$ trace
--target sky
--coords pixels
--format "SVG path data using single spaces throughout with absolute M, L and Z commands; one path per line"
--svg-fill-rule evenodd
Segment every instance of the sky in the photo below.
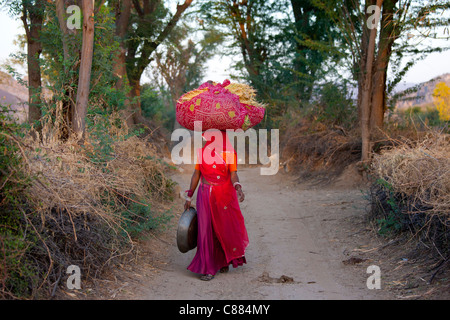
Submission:
M 450 73 L 450 50 L 442 53 L 434 53 L 429 55 L 423 60 L 417 63 L 403 78 L 402 83 L 419 83 L 424 82 L 443 74 Z M 22 22 L 19 17 L 11 18 L 4 9 L 0 9 L 0 30 L 2 42 L 0 48 L 0 65 L 4 63 L 11 53 L 18 51 L 18 47 L 13 44 L 18 34 L 24 34 Z M 230 68 L 230 57 L 216 57 L 209 62 L 209 67 L 204 80 L 212 80 L 220 82 L 230 77 L 233 72 Z M 438 45 L 450 47 L 450 40 L 434 40 Z

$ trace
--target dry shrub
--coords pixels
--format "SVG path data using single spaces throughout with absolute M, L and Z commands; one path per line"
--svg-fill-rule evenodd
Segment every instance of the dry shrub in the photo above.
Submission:
M 421 240 L 427 240 L 440 256 L 444 257 L 449 248 L 450 226 L 450 136 L 442 133 L 430 132 L 422 138 L 416 141 L 407 141 L 392 148 L 375 155 L 372 164 L 371 173 L 373 177 L 373 181 L 370 192 L 371 204 L 371 216 L 379 222 L 384 231 L 394 231 L 409 230 Z
M 450 137 L 447 135 L 432 133 L 416 143 L 405 143 L 392 149 L 386 151 L 374 157 L 372 165 L 372 171 L 375 176 L 385 179 L 392 187 L 396 191 L 415 198 L 422 203 L 432 207 L 432 212 L 450 218 Z
M 16 140 L 20 147 L 20 155 L 23 160 L 25 174 L 30 180 L 20 194 L 22 201 L 19 218 L 25 245 L 20 250 L 21 262 L 27 261 L 30 271 L 29 278 L 25 280 L 27 288 L 20 288 L 20 294 L 25 297 L 52 296 L 59 285 L 63 285 L 66 269 L 70 265 L 78 265 L 81 269 L 83 283 L 97 277 L 121 258 L 125 259 L 132 258 L 135 231 L 156 227 L 158 223 L 167 217 L 167 211 L 161 204 L 172 195 L 173 182 L 165 176 L 167 167 L 151 144 L 135 136 L 118 138 L 111 145 L 111 149 L 107 157 L 100 158 L 96 154 L 99 150 L 88 136 L 83 147 L 71 141 L 61 143 L 52 138 L 43 143 L 38 143 L 31 139 Z M 1 270 L 6 278 L 0 285 L 0 297 L 17 297 L 18 288 L 14 287 L 13 276 L 20 277 L 17 270 Z
M 33 182 L 28 190 L 29 199 L 34 203 L 34 207 L 39 211 L 46 212 L 54 208 L 65 210 L 74 214 L 90 212 L 96 214 L 107 222 L 113 224 L 117 222 L 117 218 L 110 213 L 117 211 L 109 206 L 116 207 L 122 205 L 118 203 L 104 204 L 118 197 L 123 201 L 131 201 L 131 196 L 142 199 L 157 199 L 168 195 L 170 191 L 170 180 L 166 178 L 164 173 L 165 167 L 152 147 L 135 136 L 124 140 L 116 142 L 112 147 L 114 151 L 112 159 L 100 165 L 91 159 L 85 149 L 75 144 L 57 144 L 50 146 L 32 146 L 28 161 L 30 165 L 30 174 L 37 177 Z M 105 199 L 107 195 L 113 198 Z
M 282 157 L 282 164 L 286 170 L 298 173 L 302 179 L 315 178 L 328 181 L 338 176 L 350 164 L 357 162 L 361 156 L 361 144 L 360 140 L 352 131 L 348 131 L 341 127 L 337 126 L 327 128 L 319 123 L 313 124 L 305 122 L 294 128 L 288 129 L 283 135 L 284 139 L 281 143 Z

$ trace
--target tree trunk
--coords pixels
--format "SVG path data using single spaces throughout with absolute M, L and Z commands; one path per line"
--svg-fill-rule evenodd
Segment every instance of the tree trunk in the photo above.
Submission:
M 381 25 L 377 57 L 374 64 L 374 69 L 372 95 L 372 103 L 370 121 L 370 127 L 371 131 L 383 127 L 384 117 L 386 109 L 386 91 L 387 71 L 392 49 L 392 45 L 397 38 L 399 33 L 398 28 L 395 28 L 393 16 L 395 12 L 395 6 L 398 0 L 388 0 L 384 2 L 382 13 Z
M 79 72 L 78 86 L 76 104 L 73 114 L 73 127 L 75 138 L 78 140 L 83 140 L 84 138 L 86 118 L 90 86 L 90 80 L 92 63 L 94 39 L 94 0 L 82 0 L 83 22 L 83 32 L 82 41 L 81 62 Z
M 296 41 L 296 53 L 298 56 L 294 61 L 294 68 L 296 72 L 293 76 L 296 83 L 296 98 L 300 101 L 309 101 L 312 95 L 313 83 L 316 75 L 316 71 L 312 66 L 313 63 L 308 64 L 307 60 L 312 59 L 311 55 L 315 54 L 313 50 L 299 41 Z M 298 38 L 303 39 L 305 35 L 313 40 L 317 37 L 316 31 L 310 26 L 310 23 L 322 23 L 319 21 L 311 22 L 312 17 L 317 18 L 314 11 L 318 10 L 310 1 L 298 0 L 291 0 L 291 5 L 293 12 L 295 23 L 295 27 Z
M 41 94 L 42 90 L 41 75 L 41 71 L 39 61 L 40 55 L 42 51 L 42 44 L 40 40 L 40 34 L 42 27 L 44 12 L 44 5 L 41 0 L 32 5 L 23 2 L 23 15 L 21 18 L 23 22 L 27 40 L 27 56 L 28 78 L 28 83 L 29 101 L 28 122 L 32 124 L 41 119 Z M 40 125 L 38 125 L 37 130 L 40 131 Z M 27 17 L 29 17 L 29 24 L 27 18 Z
M 363 77 L 361 99 L 361 127 L 362 149 L 362 154 L 361 159 L 362 163 L 366 163 L 370 160 L 371 154 L 371 135 L 370 126 L 371 104 L 372 80 L 372 76 L 373 64 L 375 52 L 375 43 L 377 32 L 377 26 L 375 25 L 370 31 L 369 40 L 367 50 L 367 57 L 365 65 L 366 67 Z M 380 9 L 384 0 L 377 0 L 377 5 Z M 366 28 L 367 24 L 362 27 Z M 367 7 L 364 8 L 367 10 Z
M 73 119 L 76 97 L 74 96 L 73 83 L 78 82 L 77 78 L 78 74 L 76 71 L 79 59 L 79 46 L 76 40 L 77 29 L 75 28 L 69 29 L 67 23 L 66 8 L 74 4 L 78 5 L 80 0 L 56 0 L 55 5 L 55 9 L 59 24 L 60 29 L 64 62 L 63 64 L 64 68 L 64 82 L 63 87 L 64 89 L 62 103 L 62 113 L 59 120 L 62 124 L 59 134 L 59 138 L 63 140 L 67 140 L 73 127 Z
M 56 0 L 55 4 L 55 8 L 56 14 L 58 18 L 60 30 L 62 33 L 63 56 L 65 62 L 69 61 L 71 55 L 70 51 L 71 49 L 71 45 L 73 45 L 70 40 L 74 37 L 69 37 L 76 34 L 76 29 L 69 29 L 67 26 L 66 7 L 70 6 L 70 5 L 78 3 L 76 0 Z
M 364 23 L 367 21 L 370 15 L 367 12 L 363 12 L 365 16 L 363 24 L 361 42 L 360 49 L 360 53 L 358 67 L 358 94 L 357 101 L 358 111 L 357 109 L 358 115 L 358 122 L 360 126 L 361 120 L 362 115 L 361 108 L 362 95 L 364 83 L 366 69 L 368 48 L 369 45 L 370 29 L 366 27 Z M 366 0 L 364 7 L 366 9 L 371 5 L 376 4 L 375 0 Z
M 252 40 L 253 19 L 251 18 L 254 2 L 255 1 L 244 1 L 240 2 L 232 1 L 227 1 L 228 11 L 229 15 L 233 18 L 235 32 L 238 33 L 238 39 L 244 64 L 246 70 L 252 83 L 256 83 L 259 76 L 261 68 L 266 58 L 265 47 L 257 48 Z
M 129 85 L 127 76 L 126 63 L 126 55 L 127 51 L 125 42 L 124 42 L 129 24 L 131 13 L 131 8 L 132 4 L 131 0 L 117 1 L 115 12 L 116 35 L 119 40 L 119 48 L 115 58 L 113 66 L 114 70 L 114 74 L 117 78 L 115 85 L 116 90 L 128 90 L 127 97 L 129 97 L 130 93 L 127 87 Z M 125 109 L 121 113 L 128 126 L 134 125 L 134 121 L 132 115 L 130 99 L 126 99 L 125 103 Z
M 177 4 L 177 11 L 154 41 L 144 41 L 140 50 L 140 57 L 135 56 L 136 52 L 127 51 L 127 47 L 124 41 L 129 26 L 130 20 L 131 0 L 124 0 L 120 7 L 120 2 L 116 8 L 116 33 L 119 37 L 121 42 L 121 48 L 116 60 L 115 71 L 119 79 L 116 85 L 117 88 L 124 89 L 125 79 L 127 79 L 131 89 L 127 94 L 130 99 L 126 101 L 125 109 L 123 113 L 129 126 L 136 124 L 150 125 L 142 115 L 140 104 L 140 79 L 143 72 L 150 62 L 150 57 L 160 44 L 165 40 L 177 23 L 186 9 L 190 6 L 193 0 L 185 0 L 182 5 Z M 138 27 L 143 27 L 139 23 L 148 23 L 145 18 L 153 12 L 156 8 L 155 4 L 148 1 L 144 1 L 144 8 L 141 8 L 138 1 L 134 1 L 133 4 L 136 10 L 141 17 L 138 21 Z
M 134 124 L 142 123 L 142 115 L 140 99 L 141 88 L 140 81 L 140 76 L 139 79 L 132 79 L 130 80 L 131 90 L 130 94 L 132 101 L 131 106 L 132 104 L 132 110 L 130 110 L 132 113 L 132 119 Z
M 39 58 L 42 51 L 42 46 L 40 42 L 37 37 L 34 36 L 38 34 L 37 27 L 31 27 L 30 32 L 32 39 L 27 39 L 28 82 L 29 100 L 29 105 L 28 122 L 31 124 L 41 119 L 41 91 L 42 86 L 41 79 L 41 72 L 39 62 Z

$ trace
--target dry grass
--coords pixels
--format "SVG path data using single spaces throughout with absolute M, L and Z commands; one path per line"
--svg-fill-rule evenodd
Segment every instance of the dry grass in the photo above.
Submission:
M 371 205 L 370 218 L 377 222 L 380 234 L 406 232 L 417 244 L 416 251 L 418 255 L 430 255 L 430 262 L 438 260 L 438 270 L 446 265 L 449 260 L 450 248 L 450 135 L 430 131 L 416 142 L 407 140 L 402 143 L 396 142 L 396 147 L 384 150 L 374 156 L 371 169 L 373 179 L 369 194 Z
M 385 180 L 391 185 L 394 192 L 401 193 L 430 208 L 427 212 L 440 215 L 446 220 L 450 219 L 450 136 L 443 134 L 430 132 L 427 136 L 416 142 L 408 141 L 401 144 L 394 148 L 389 149 L 375 155 L 372 164 L 372 171 L 375 176 Z
M 285 168 L 285 170 L 299 175 L 301 179 L 312 179 L 320 181 L 329 181 L 339 176 L 345 169 L 349 165 L 359 161 L 361 154 L 361 141 L 355 133 L 336 126 L 332 128 L 326 128 L 303 121 L 296 127 L 286 129 L 281 142 L 281 148 L 282 164 Z
M 30 279 L 22 279 L 22 283 L 28 281 L 28 289 L 22 291 L 33 297 L 54 295 L 68 266 L 72 264 L 80 266 L 83 282 L 97 277 L 120 258 L 129 259 L 134 251 L 134 242 L 130 229 L 136 227 L 138 231 L 140 223 L 148 225 L 149 220 L 165 215 L 165 209 L 159 205 L 172 196 L 173 182 L 166 177 L 167 166 L 152 144 L 135 136 L 126 138 L 123 132 L 110 133 L 115 136 L 108 156 L 98 162 L 96 142 L 88 136 L 83 147 L 71 141 L 58 142 L 57 135 L 48 130 L 44 142 L 38 142 L 30 137 L 21 140 L 14 138 L 20 148 L 20 156 L 24 162 L 23 171 L 30 180 L 18 196 L 24 199 L 19 209 L 22 214 L 20 219 L 26 245 L 16 253 L 28 262 L 34 271 L 35 276 L 30 275 Z M 0 282 L 0 297 L 14 297 L 15 287 L 2 287 Z M 3 270 L 6 277 L 12 277 L 17 270 Z M 11 279 L 2 283 L 13 283 L 15 279 Z
M 224 88 L 228 89 L 231 93 L 238 95 L 239 97 L 240 102 L 244 104 L 251 105 L 259 107 L 264 107 L 266 106 L 262 104 L 256 100 L 256 90 L 252 87 L 246 84 L 236 83 L 230 83 L 229 85 Z

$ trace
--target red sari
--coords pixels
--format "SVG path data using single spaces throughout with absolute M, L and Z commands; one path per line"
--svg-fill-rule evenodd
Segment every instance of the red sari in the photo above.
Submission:
M 214 147 L 210 140 L 198 153 L 198 159 L 203 159 L 195 167 L 200 170 L 202 180 L 197 195 L 198 232 L 197 251 L 195 256 L 188 269 L 197 273 L 214 275 L 221 268 L 231 264 L 236 267 L 245 263 L 245 250 L 249 242 L 243 216 L 240 209 L 236 191 L 232 185 L 230 169 L 235 170 L 231 162 L 226 160 L 232 159 L 236 161 L 236 153 L 231 147 L 225 131 L 220 131 L 224 142 Z

